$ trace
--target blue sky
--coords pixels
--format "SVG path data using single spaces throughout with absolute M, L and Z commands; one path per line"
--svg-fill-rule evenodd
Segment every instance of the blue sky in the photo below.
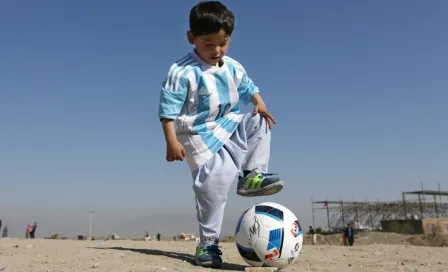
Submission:
M 38 237 L 54 232 L 72 235 L 88 231 L 88 210 L 95 210 L 95 232 L 102 235 L 114 232 L 139 235 L 147 228 L 154 233 L 163 229 L 167 234 L 196 231 L 194 197 L 187 163 L 166 163 L 162 131 L 157 116 L 159 91 L 170 64 L 192 49 L 186 39 L 189 11 L 196 1 L 49 1 L 20 1 L 4 0 L 0 4 L 0 216 L 9 226 L 11 235 L 23 235 L 27 223 L 39 222 Z M 289 207 L 305 226 L 311 223 L 310 197 L 317 199 L 393 200 L 401 198 L 401 191 L 419 189 L 421 179 L 426 187 L 448 189 L 448 106 L 447 48 L 448 2 L 440 0 L 428 1 L 348 1 L 341 1 L 238 1 L 224 1 L 236 14 L 236 27 L 228 54 L 244 65 L 249 75 L 259 87 L 268 107 L 279 123 L 273 128 L 272 151 L 270 170 L 281 174 L 286 184 L 285 191 L 268 198 L 241 198 L 231 191 L 226 212 L 225 231 L 232 232 L 234 220 L 247 207 L 262 201 L 274 201 Z M 324 214 L 317 214 L 317 224 L 324 225 Z

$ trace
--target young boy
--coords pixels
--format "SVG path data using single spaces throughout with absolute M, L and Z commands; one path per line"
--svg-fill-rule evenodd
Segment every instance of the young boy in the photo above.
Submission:
M 194 50 L 172 65 L 162 86 L 158 114 L 161 121 L 167 146 L 166 157 L 167 161 L 182 161 L 186 158 L 192 173 L 201 241 L 196 249 L 195 264 L 203 266 L 218 267 L 222 264 L 221 253 L 218 247 L 219 240 L 228 191 L 233 183 L 238 179 L 237 194 L 243 196 L 261 196 L 274 194 L 283 189 L 283 183 L 277 175 L 267 173 L 270 151 L 271 127 L 276 121 L 268 111 L 258 89 L 247 75 L 243 67 L 235 59 L 225 56 L 234 27 L 234 15 L 221 2 L 214 1 L 200 3 L 193 7 L 190 14 L 190 29 L 187 34 L 188 41 L 195 46 Z M 247 105 L 250 101 L 255 105 L 253 114 L 239 114 L 239 101 Z M 175 131 L 174 121 L 178 127 Z

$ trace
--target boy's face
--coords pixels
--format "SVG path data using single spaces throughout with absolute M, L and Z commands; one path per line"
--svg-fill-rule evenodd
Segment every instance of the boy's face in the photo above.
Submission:
M 196 50 L 200 57 L 209 64 L 214 66 L 224 57 L 227 51 L 230 39 L 230 37 L 222 28 L 219 32 L 207 35 L 202 36 L 194 37 L 190 31 L 188 32 L 187 36 L 190 44 L 195 45 Z

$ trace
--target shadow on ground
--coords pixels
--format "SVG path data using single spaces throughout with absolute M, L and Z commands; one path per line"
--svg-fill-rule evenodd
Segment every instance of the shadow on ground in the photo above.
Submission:
M 139 253 L 143 254 L 159 256 L 164 256 L 182 261 L 186 261 L 192 265 L 195 265 L 194 260 L 194 256 L 190 254 L 181 253 L 166 251 L 151 249 L 126 248 L 122 247 L 89 247 L 91 248 L 105 250 L 113 250 L 130 251 Z M 224 262 L 219 269 L 222 270 L 241 271 L 245 271 L 245 266 L 236 264 L 226 263 Z

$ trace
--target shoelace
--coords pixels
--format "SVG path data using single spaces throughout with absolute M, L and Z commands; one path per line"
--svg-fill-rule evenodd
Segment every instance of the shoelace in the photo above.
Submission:
M 211 245 L 209 246 L 205 246 L 204 248 L 204 252 L 208 254 L 211 254 L 222 255 L 222 252 L 217 245 Z
M 260 175 L 262 179 L 263 178 L 265 177 L 273 174 L 268 173 L 260 172 L 258 173 L 257 173 L 253 176 L 257 176 Z M 240 176 L 240 178 L 243 178 L 243 176 Z
M 275 175 L 272 173 L 261 172 L 257 174 L 261 175 L 261 177 L 271 176 Z

